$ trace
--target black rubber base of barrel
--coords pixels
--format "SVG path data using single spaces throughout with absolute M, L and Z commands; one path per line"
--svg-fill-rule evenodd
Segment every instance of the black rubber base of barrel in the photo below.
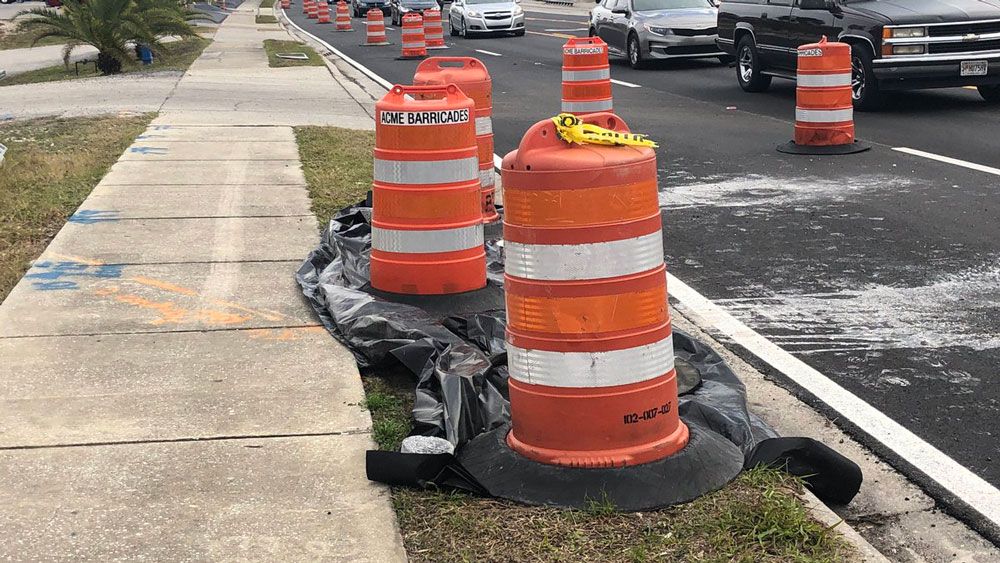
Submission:
M 395 58 L 395 60 L 422 60 L 426 58 L 427 58 L 427 54 L 422 56 L 400 56 Z
M 871 145 L 857 140 L 853 143 L 841 145 L 823 146 L 797 145 L 793 140 L 778 146 L 777 149 L 780 153 L 799 155 L 842 155 L 860 153 L 870 149 Z
M 360 290 L 386 301 L 414 306 L 419 308 L 435 317 L 443 318 L 454 315 L 462 316 L 489 311 L 503 310 L 505 306 L 504 289 L 489 283 L 484 289 L 455 294 L 441 295 L 415 295 L 401 294 L 379 291 L 367 284 Z
M 494 496 L 532 505 L 548 505 L 577 508 L 586 508 L 590 502 L 608 502 L 621 511 L 638 511 L 655 509 L 690 501 L 722 487 L 736 477 L 743 468 L 744 457 L 740 450 L 731 442 L 694 421 L 687 421 L 690 433 L 689 443 L 683 450 L 664 459 L 645 464 L 621 468 L 599 469 L 572 468 L 543 464 L 529 460 L 510 449 L 506 441 L 509 425 L 476 437 L 460 450 L 457 460 Z

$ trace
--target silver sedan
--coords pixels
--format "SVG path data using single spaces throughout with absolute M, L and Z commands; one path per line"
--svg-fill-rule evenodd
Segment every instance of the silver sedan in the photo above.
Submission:
M 711 0 L 597 0 L 598 4 L 591 12 L 589 31 L 591 36 L 600 36 L 608 45 L 610 53 L 626 57 L 633 68 L 640 68 L 651 60 L 717 57 L 725 64 L 731 62 L 730 58 L 717 47 L 717 8 Z

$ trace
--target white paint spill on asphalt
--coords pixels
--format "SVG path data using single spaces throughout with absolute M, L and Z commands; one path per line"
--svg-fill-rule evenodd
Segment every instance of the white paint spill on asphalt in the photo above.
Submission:
M 1000 259 L 994 257 L 992 263 L 981 267 L 942 275 L 921 286 L 903 287 L 875 284 L 852 287 L 848 281 L 827 280 L 831 290 L 818 293 L 777 293 L 715 301 L 728 311 L 767 334 L 794 353 L 813 353 L 843 350 L 878 350 L 904 348 L 936 348 L 962 346 L 977 350 L 1000 348 L 1000 334 L 996 331 L 995 320 L 1000 317 Z
M 707 206 L 718 207 L 745 207 L 804 202 L 819 200 L 830 201 L 848 201 L 858 194 L 867 192 L 890 191 L 897 194 L 907 192 L 912 183 L 910 179 L 888 176 L 855 176 L 832 179 L 815 177 L 779 178 L 762 175 L 749 175 L 734 178 L 730 177 L 707 178 L 700 182 L 676 184 L 667 179 L 667 186 L 659 194 L 660 207 L 667 209 L 681 209 Z

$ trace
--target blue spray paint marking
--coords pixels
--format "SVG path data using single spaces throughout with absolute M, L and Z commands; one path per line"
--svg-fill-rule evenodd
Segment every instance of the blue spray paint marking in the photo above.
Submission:
M 164 136 L 162 135 L 148 134 L 144 134 L 137 137 L 135 138 L 138 140 L 145 140 L 153 138 L 161 138 Z
M 155 130 L 166 130 L 171 128 L 171 126 L 169 125 L 157 125 L 152 127 L 154 131 Z
M 102 222 L 115 222 L 120 220 L 120 212 L 112 210 L 79 210 L 68 219 L 69 222 L 81 224 L 92 224 Z
M 129 152 L 134 153 L 145 155 L 163 155 L 168 153 L 168 149 L 164 147 L 156 147 L 134 146 L 129 148 Z
M 123 265 L 90 265 L 72 261 L 60 262 L 43 261 L 35 263 L 25 278 L 34 280 L 31 285 L 36 289 L 44 291 L 75 289 L 79 288 L 78 283 L 70 278 L 116 279 L 122 276 Z

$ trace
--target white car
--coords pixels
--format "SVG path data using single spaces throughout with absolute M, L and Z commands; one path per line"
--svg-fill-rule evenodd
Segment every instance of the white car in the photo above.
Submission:
M 525 23 L 524 13 L 517 0 L 455 0 L 451 3 L 449 14 L 450 33 L 454 36 L 464 36 L 477 33 L 510 33 L 517 36 L 523 36 L 525 32 Z

